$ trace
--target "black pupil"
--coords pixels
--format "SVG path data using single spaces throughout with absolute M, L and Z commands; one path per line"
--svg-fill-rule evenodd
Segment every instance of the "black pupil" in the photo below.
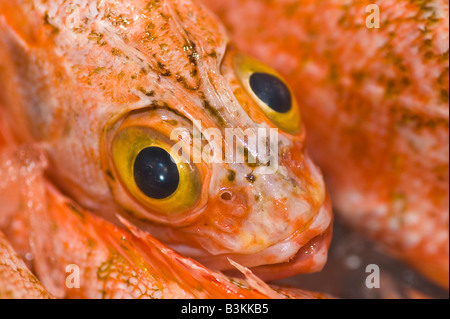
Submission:
M 174 193 L 178 187 L 180 178 L 177 165 L 172 159 L 171 155 L 163 149 L 158 147 L 149 147 L 142 150 L 135 159 L 134 166 L 134 176 L 136 184 L 143 193 L 147 196 L 154 199 L 163 199 L 168 197 Z
M 272 109 L 277 112 L 282 113 L 286 113 L 290 111 L 292 107 L 292 99 L 291 94 L 288 88 L 283 81 L 276 77 L 270 74 L 264 73 L 253 73 L 250 78 L 250 85 L 252 90 L 258 97 L 260 99 Z

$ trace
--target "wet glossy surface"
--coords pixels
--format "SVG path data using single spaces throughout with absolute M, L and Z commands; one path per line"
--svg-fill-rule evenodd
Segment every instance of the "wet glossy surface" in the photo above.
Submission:
M 258 72 L 251 75 L 250 80 L 250 86 L 254 93 L 265 103 L 272 109 L 277 112 L 282 113 L 286 113 L 290 111 L 292 107 L 292 97 L 290 92 L 287 86 L 279 79 L 271 74 L 261 73 Z
M 161 148 L 155 147 L 148 147 L 141 151 L 136 158 L 134 165 L 134 175 L 136 183 L 140 190 L 150 198 L 159 199 L 163 199 L 168 197 L 174 193 L 178 187 L 180 178 L 177 166 L 168 152 Z

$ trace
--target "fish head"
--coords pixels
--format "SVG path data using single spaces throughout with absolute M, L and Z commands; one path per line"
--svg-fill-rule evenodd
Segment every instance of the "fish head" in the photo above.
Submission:
M 157 237 L 185 254 L 196 258 L 212 268 L 222 270 L 232 268 L 228 258 L 258 270 L 267 278 L 320 269 L 325 262 L 330 233 L 331 215 L 326 189 L 320 172 L 307 155 L 305 148 L 305 130 L 302 123 L 299 105 L 288 84 L 278 72 L 252 58 L 235 51 L 222 28 L 210 14 L 195 4 L 185 1 L 161 2 L 154 5 L 151 17 L 128 34 L 138 37 L 130 40 L 142 55 L 148 73 L 136 89 L 139 98 L 132 110 L 128 110 L 109 122 L 102 139 L 103 165 L 107 180 L 120 211 Z
M 288 84 L 277 71 L 233 49 L 222 26 L 213 15 L 195 2 L 186 0 L 104 0 L 99 2 L 62 3 L 40 12 L 46 29 L 33 37 L 33 47 L 29 46 L 23 58 L 28 60 L 30 67 L 22 71 L 23 78 L 39 79 L 40 86 L 26 99 L 31 135 L 43 142 L 49 157 L 49 176 L 67 193 L 85 207 L 111 218 L 120 215 L 184 254 L 195 258 L 213 269 L 222 270 L 233 269 L 229 259 L 252 269 L 264 278 L 271 279 L 320 270 L 324 264 L 331 234 L 332 217 L 326 188 L 320 171 L 310 159 L 305 148 L 305 131 L 298 102 Z M 49 3 L 44 2 L 29 10 L 36 10 Z M 30 103 L 38 98 L 46 103 Z

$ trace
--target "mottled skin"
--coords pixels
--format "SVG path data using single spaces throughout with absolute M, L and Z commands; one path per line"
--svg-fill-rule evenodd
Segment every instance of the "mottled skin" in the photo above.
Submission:
M 391 252 L 405 260 L 442 285 L 448 287 L 449 261 L 449 79 L 449 2 L 442 0 L 431 1 L 389 0 L 359 1 L 327 0 L 323 1 L 309 0 L 231 0 L 227 1 L 205 0 L 206 4 L 217 13 L 226 25 L 236 46 L 242 51 L 253 55 L 278 69 L 291 83 L 299 101 L 308 134 L 308 146 L 314 158 L 323 170 L 330 188 L 334 205 L 347 222 L 378 241 Z M 378 4 L 381 15 L 380 29 L 367 29 L 366 24 L 366 7 L 370 4 Z
M 249 298 L 253 299 L 278 298 L 326 298 L 328 296 L 295 289 L 268 286 L 247 269 L 242 270 L 247 280 L 228 277 L 220 273 L 213 272 L 191 259 L 185 258 L 147 234 L 137 229 L 125 221 L 123 225 L 127 230 L 118 227 L 79 207 L 72 201 L 64 196 L 47 181 L 42 174 L 45 167 L 45 159 L 37 148 L 27 146 L 23 146 L 9 153 L 3 144 L 0 148 L 2 159 L 0 167 L 0 176 L 9 183 L 0 183 L 1 195 L 8 189 L 9 201 L 0 198 L 2 205 L 2 217 L 0 227 L 7 230 L 15 247 L 25 256 L 29 267 L 34 270 L 39 279 L 28 270 L 27 266 L 11 246 L 4 235 L 0 232 L 0 299 L 53 298 L 127 298 L 178 299 L 203 298 L 236 299 Z
M 184 254 L 194 257 L 212 269 L 219 270 L 235 269 L 227 258 L 249 268 L 265 279 L 273 279 L 320 270 L 324 265 L 331 236 L 332 221 L 330 204 L 321 174 L 305 152 L 305 131 L 299 121 L 299 132 L 293 136 L 280 130 L 278 149 L 279 168 L 274 174 L 264 175 L 260 173 L 261 164 L 252 165 L 248 163 L 210 164 L 203 161 L 197 166 L 201 179 L 201 195 L 195 205 L 177 215 L 169 215 L 143 203 L 135 198 L 120 178 L 111 158 L 111 144 L 121 126 L 134 121 L 166 133 L 175 128 L 184 128 L 192 133 L 192 122 L 200 119 L 203 128 L 216 128 L 223 132 L 225 128 L 276 128 L 249 94 L 245 93 L 232 62 L 235 51 L 227 47 L 228 39 L 218 19 L 190 0 L 110 0 L 94 1 L 78 0 L 69 2 L 61 0 L 0 1 L 0 111 L 12 132 L 12 140 L 19 144 L 27 143 L 42 151 L 48 163 L 45 173 L 53 184 L 78 205 L 121 227 L 120 216 Z M 246 144 L 244 137 L 238 137 L 236 143 L 258 157 L 257 150 Z M 179 139 L 188 146 L 192 138 L 188 134 Z M 234 148 L 225 141 L 224 149 Z

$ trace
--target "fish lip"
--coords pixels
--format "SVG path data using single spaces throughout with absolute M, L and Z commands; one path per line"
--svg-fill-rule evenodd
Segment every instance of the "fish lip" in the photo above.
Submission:
M 326 199 L 311 223 L 308 230 L 297 231 L 286 239 L 255 254 L 243 254 L 233 253 L 217 255 L 211 255 L 200 250 L 188 248 L 185 253 L 211 269 L 219 271 L 223 271 L 230 275 L 237 276 L 241 275 L 230 263 L 228 258 L 250 269 L 264 280 L 276 280 L 296 275 L 302 273 L 308 273 L 320 271 L 326 263 L 328 249 L 331 241 L 333 225 L 333 220 L 330 201 L 327 193 Z
M 287 261 L 279 263 L 254 267 L 250 268 L 255 275 L 266 281 L 272 281 L 286 278 L 301 274 L 312 273 L 321 271 L 327 262 L 328 256 L 328 249 L 331 242 L 332 232 L 332 225 L 330 225 L 326 232 L 315 237 L 306 244 L 305 246 L 301 247 L 293 257 Z M 242 275 L 235 269 L 224 272 L 228 275 L 242 277 Z
M 250 269 L 257 276 L 264 280 L 269 281 L 282 279 L 300 274 L 317 272 L 321 270 L 327 262 L 328 250 L 331 241 L 332 231 L 332 224 L 330 224 L 327 230 L 323 233 L 311 239 L 304 245 L 300 247 L 292 254 L 283 260 L 272 263 L 262 263 L 253 265 L 245 262 L 241 257 L 243 256 L 249 259 L 255 258 L 252 254 L 246 255 L 228 255 L 214 256 L 196 259 L 207 267 L 217 271 L 222 271 L 230 276 L 239 277 L 243 275 L 229 263 L 228 259 L 235 261 Z

